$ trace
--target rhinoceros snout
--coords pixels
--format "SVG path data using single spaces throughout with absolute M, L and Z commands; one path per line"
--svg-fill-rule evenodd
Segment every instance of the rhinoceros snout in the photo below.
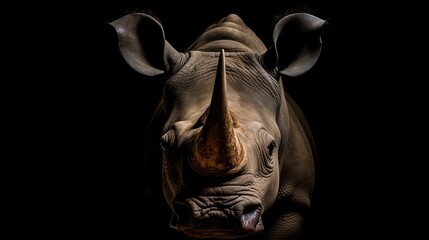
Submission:
M 210 203 L 187 199 L 187 201 L 175 201 L 173 205 L 173 212 L 170 226 L 175 229 L 193 237 L 204 238 L 211 238 L 230 239 L 239 238 L 250 234 L 254 234 L 263 231 L 264 227 L 262 221 L 262 217 L 263 209 L 261 203 L 246 203 L 242 201 L 238 202 L 231 206 L 217 203 Z

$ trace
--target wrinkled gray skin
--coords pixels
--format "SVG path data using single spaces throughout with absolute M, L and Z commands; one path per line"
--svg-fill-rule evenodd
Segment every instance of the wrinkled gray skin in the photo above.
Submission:
M 151 183 L 162 181 L 162 192 L 171 213 L 170 225 L 179 235 L 194 238 L 245 239 L 299 239 L 305 215 L 310 208 L 315 178 L 315 155 L 311 134 L 299 109 L 283 88 L 283 79 L 300 75 L 309 70 L 317 61 L 321 48 L 321 30 L 326 21 L 306 13 L 296 13 L 285 16 L 278 21 L 273 32 L 273 43 L 268 49 L 251 29 L 247 27 L 239 16 L 232 13 L 211 26 L 184 52 L 179 52 L 166 41 L 161 24 L 151 16 L 143 13 L 132 13 L 111 23 L 118 35 L 118 44 L 123 57 L 132 68 L 146 76 L 164 74 L 165 80 L 163 96 L 150 124 L 151 136 L 146 159 L 148 166 L 158 166 L 160 174 L 160 179 L 150 179 Z M 154 195 L 159 189 L 147 190 L 149 198 L 157 199 Z M 160 142 L 163 148 L 156 147 Z

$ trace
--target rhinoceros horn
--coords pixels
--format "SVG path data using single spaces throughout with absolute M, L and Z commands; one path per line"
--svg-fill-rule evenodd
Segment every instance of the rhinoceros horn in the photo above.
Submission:
M 234 122 L 228 108 L 226 85 L 226 77 L 225 56 L 224 51 L 222 48 L 219 58 L 214 88 L 207 118 L 201 130 L 196 138 L 193 150 L 193 156 L 190 160 L 192 168 L 197 172 L 204 175 L 219 176 L 223 176 L 235 173 L 241 169 L 245 162 L 244 150 L 234 131 Z

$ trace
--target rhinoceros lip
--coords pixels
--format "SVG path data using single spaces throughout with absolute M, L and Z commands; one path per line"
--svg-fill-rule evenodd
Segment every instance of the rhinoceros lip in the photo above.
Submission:
M 249 234 L 244 231 L 238 228 L 230 226 L 227 222 L 225 223 L 217 222 L 219 223 L 201 223 L 200 225 L 184 227 L 185 226 L 180 226 L 178 230 L 183 232 L 189 236 L 197 238 L 211 238 L 228 239 L 232 239 L 241 238 L 246 236 Z
M 211 182 L 209 188 L 206 181 L 204 187 L 192 185 L 183 186 L 177 193 L 173 201 L 172 207 L 173 213 L 170 224 L 172 228 L 185 233 L 190 236 L 202 238 L 214 237 L 224 239 L 233 239 L 261 232 L 264 228 L 262 221 L 262 216 L 264 211 L 264 207 L 258 193 L 253 185 L 247 182 L 247 178 L 252 176 L 241 176 L 240 181 L 236 180 L 235 184 L 227 183 Z
M 193 220 L 185 222 L 180 223 L 177 215 L 173 213 L 170 226 L 175 229 L 183 232 L 188 235 L 192 237 L 201 238 L 208 238 L 231 239 L 241 238 L 253 234 L 258 233 L 264 230 L 262 219 L 262 207 L 258 207 L 255 211 L 244 212 L 239 223 L 237 220 L 226 218 L 219 218 L 199 220 Z
M 229 225 L 229 223 L 216 222 L 218 223 L 202 223 L 198 225 L 194 226 L 190 226 L 184 227 L 185 226 L 180 226 L 176 229 L 183 232 L 189 236 L 197 238 L 210 238 L 229 239 L 233 239 L 245 237 L 252 234 L 257 232 L 248 232 L 243 229 Z M 261 220 L 259 220 L 257 225 L 263 226 Z

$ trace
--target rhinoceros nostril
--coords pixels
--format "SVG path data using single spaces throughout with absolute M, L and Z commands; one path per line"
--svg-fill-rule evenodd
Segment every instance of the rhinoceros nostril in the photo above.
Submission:
M 184 222 L 184 221 L 188 221 L 188 219 L 190 216 L 191 210 L 189 206 L 179 201 L 175 201 L 173 204 L 173 210 L 172 217 L 170 221 L 170 227 L 175 229 L 178 230 L 180 224 Z
M 261 215 L 262 217 L 262 207 L 259 205 L 248 205 L 250 206 L 246 206 L 243 210 L 242 219 L 242 227 L 245 231 L 249 232 L 254 233 L 260 232 L 264 230 L 264 226 L 263 225 Z
M 178 218 L 177 216 L 173 211 L 172 216 L 170 222 L 170 227 L 174 229 L 179 230 L 178 225 Z

